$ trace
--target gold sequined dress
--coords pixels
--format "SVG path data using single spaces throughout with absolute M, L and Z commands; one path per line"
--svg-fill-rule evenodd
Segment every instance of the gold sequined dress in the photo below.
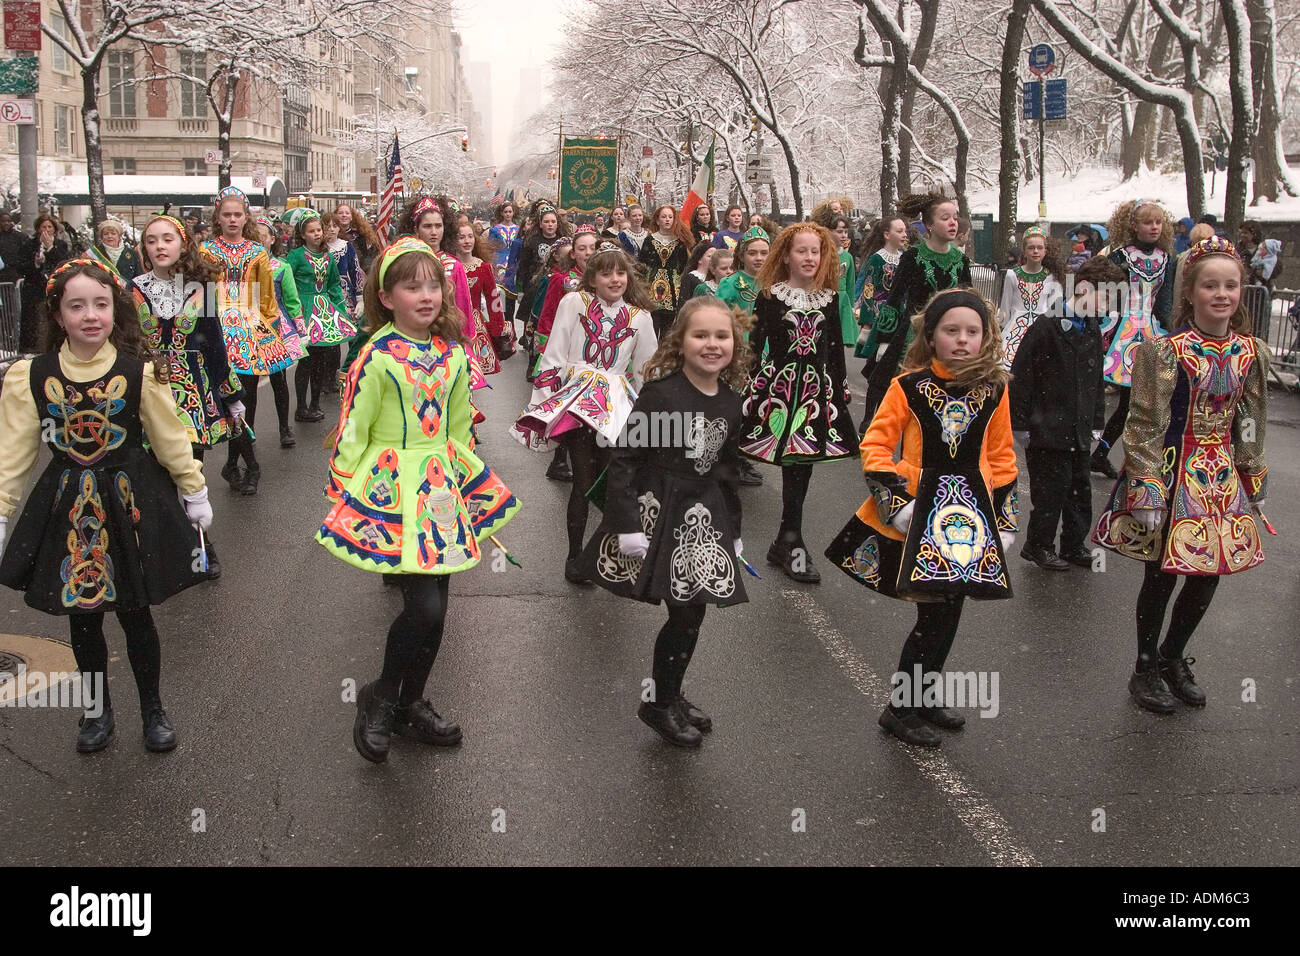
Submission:
M 1131 403 L 1123 438 L 1127 460 L 1093 534 L 1094 542 L 1136 560 L 1160 561 L 1163 570 L 1177 574 L 1222 575 L 1246 570 L 1263 562 L 1260 523 L 1251 504 L 1265 497 L 1267 469 L 1263 458 L 1267 408 L 1268 348 L 1260 339 L 1230 331 L 1225 338 L 1211 338 L 1191 325 L 1171 335 L 1143 342 L 1134 352 Z M 1156 529 L 1148 533 L 1132 514 L 1138 509 L 1155 509 L 1162 517 Z

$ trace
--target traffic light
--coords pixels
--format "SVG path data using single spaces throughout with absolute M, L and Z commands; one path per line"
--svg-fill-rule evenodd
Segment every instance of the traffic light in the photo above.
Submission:
M 468 148 L 468 138 L 465 134 L 461 138 L 461 148 L 463 152 L 467 152 Z

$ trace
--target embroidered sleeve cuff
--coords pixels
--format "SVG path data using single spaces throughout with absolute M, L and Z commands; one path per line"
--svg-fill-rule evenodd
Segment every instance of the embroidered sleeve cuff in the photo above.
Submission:
M 554 391 L 558 389 L 560 385 L 559 373 L 557 369 L 549 369 L 536 376 L 533 386 L 537 389 L 547 389 Z
M 877 504 L 879 518 L 882 523 L 892 526 L 893 520 L 899 511 L 915 498 L 907 492 L 905 480 L 898 474 L 891 472 L 866 472 L 865 476 L 870 494 Z
M 1167 509 L 1167 495 L 1165 487 L 1161 481 L 1149 478 L 1129 477 L 1127 481 L 1126 498 L 1127 510 L 1132 511 L 1142 509 L 1158 510 L 1162 511 Z
M 1240 472 L 1239 476 L 1249 500 L 1253 502 L 1265 498 L 1267 489 L 1267 469 L 1255 474 Z
M 877 318 L 875 326 L 878 336 L 882 336 L 887 335 L 893 332 L 897 324 L 897 310 L 893 307 L 887 304 L 882 304 L 877 311 Z
M 1017 483 L 1014 481 L 994 490 L 993 499 L 997 528 L 1001 532 L 1016 532 L 1019 528 L 1019 516 Z

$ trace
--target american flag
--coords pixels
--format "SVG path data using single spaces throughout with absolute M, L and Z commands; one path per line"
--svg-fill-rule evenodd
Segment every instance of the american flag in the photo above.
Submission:
M 381 198 L 376 226 L 381 245 L 387 247 L 389 230 L 394 213 L 398 194 L 403 188 L 402 169 L 397 135 L 395 134 L 387 166 L 387 178 Z

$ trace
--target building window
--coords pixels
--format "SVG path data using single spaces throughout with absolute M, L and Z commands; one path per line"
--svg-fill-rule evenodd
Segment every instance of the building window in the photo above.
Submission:
M 135 77 L 133 54 L 131 51 L 115 51 L 111 50 L 107 53 L 109 94 L 109 117 L 136 117 L 136 105 L 135 88 L 133 84 Z
M 186 158 L 184 161 L 184 175 L 189 176 L 202 176 L 207 175 L 207 171 L 206 164 L 202 158 Z
M 181 117 L 186 118 L 203 118 L 207 116 L 206 85 L 195 80 L 181 80 Z M 208 74 L 207 68 L 206 53 L 198 53 L 184 49 L 180 53 L 180 71 L 185 77 L 206 78 Z
M 69 74 L 73 73 L 71 60 L 66 51 L 52 40 L 50 44 L 52 50 L 51 63 L 52 68 L 56 73 Z M 66 21 L 59 13 L 52 13 L 48 22 L 53 32 L 66 39 L 69 35 Z
M 60 154 L 71 154 L 73 150 L 73 108 L 68 106 L 56 105 L 55 110 L 55 153 Z
M 135 175 L 136 171 L 136 162 L 134 158 L 121 158 L 115 157 L 112 161 L 112 171 L 113 175 Z

